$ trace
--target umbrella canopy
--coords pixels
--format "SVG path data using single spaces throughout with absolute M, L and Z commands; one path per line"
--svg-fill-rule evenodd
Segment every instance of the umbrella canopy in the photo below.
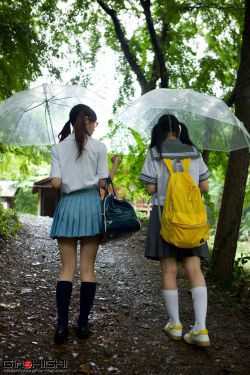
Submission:
M 191 89 L 167 89 L 161 88 L 148 92 L 133 102 L 124 110 L 118 115 L 118 120 L 136 130 L 143 135 L 150 136 L 152 128 L 163 114 L 172 114 L 176 116 L 180 122 L 184 123 L 188 129 L 190 137 L 198 148 L 207 150 L 226 151 L 231 151 L 247 147 L 250 149 L 250 136 L 243 124 L 232 112 L 228 106 L 219 98 L 198 92 Z
M 25 146 L 32 145 L 46 145 L 56 143 L 56 137 L 69 117 L 69 111 L 74 105 L 82 103 L 91 107 L 97 114 L 101 113 L 105 117 L 105 102 L 100 96 L 89 90 L 83 87 L 75 85 L 60 85 L 44 84 L 35 88 L 18 92 L 7 99 L 0 105 L 0 143 L 11 145 L 21 145 Z

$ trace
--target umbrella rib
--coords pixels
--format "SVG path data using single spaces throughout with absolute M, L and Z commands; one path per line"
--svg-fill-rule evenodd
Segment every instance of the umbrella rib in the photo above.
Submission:
M 30 110 L 33 109 L 33 108 L 29 108 L 29 109 L 24 110 L 20 115 L 17 121 L 14 131 L 13 130 L 11 138 L 9 144 L 10 146 L 13 139 L 15 133 L 18 127 L 20 121 L 23 115 Z M 33 107 L 35 108 L 41 105 L 42 104 L 44 103 L 40 103 L 40 104 L 35 107 Z
M 51 128 L 53 138 L 54 142 L 55 143 L 56 143 L 55 140 L 52 124 L 51 118 L 50 115 L 49 101 L 54 98 L 55 98 L 55 95 L 53 95 L 52 94 L 51 90 L 49 86 L 44 84 L 43 86 L 43 90 L 45 98 L 45 115 L 46 127 L 48 134 L 48 139 L 50 143 L 50 138 L 47 119 L 46 113 L 48 113 L 50 126 Z M 51 97 L 50 99 L 47 99 L 47 92 L 46 88 L 48 88 L 52 96 Z
M 46 103 L 47 102 L 47 98 L 46 100 L 42 101 L 38 104 L 35 106 L 31 107 L 28 109 L 24 110 L 23 114 L 24 113 L 28 112 Z
M 228 150 L 230 150 L 227 140 L 224 134 L 222 126 L 220 120 L 219 122 L 222 132 L 225 142 L 226 145 Z
M 50 102 L 57 105 L 59 106 L 68 107 L 69 107 L 69 105 L 60 103 L 56 103 L 53 99 L 53 101 Z M 66 99 L 67 98 L 62 98 L 62 99 Z M 68 97 L 71 98 L 73 97 Z M 60 100 L 61 100 L 61 99 L 57 99 Z

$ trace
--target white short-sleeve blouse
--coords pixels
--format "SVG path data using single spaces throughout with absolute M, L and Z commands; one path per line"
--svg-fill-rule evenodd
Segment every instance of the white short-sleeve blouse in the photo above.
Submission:
M 71 134 L 61 142 L 53 147 L 52 151 L 51 168 L 50 178 L 57 177 L 62 179 L 61 191 L 65 193 L 69 193 L 78 190 L 98 187 L 98 179 L 108 178 L 108 165 L 107 148 L 103 143 L 91 137 L 88 137 L 87 142 L 80 157 L 77 159 L 78 152 L 75 140 L 75 134 Z
M 162 155 L 163 158 L 170 158 L 174 162 L 177 160 L 181 160 L 185 158 L 191 158 L 191 164 L 190 162 L 189 172 L 192 177 L 197 184 L 201 181 L 208 179 L 210 173 L 201 155 L 195 147 L 191 146 L 184 145 L 178 140 L 168 140 L 164 145 L 165 151 Z M 169 172 L 165 164 L 158 153 L 154 147 L 148 151 L 139 179 L 147 184 L 157 184 L 157 187 L 160 205 L 164 205 L 164 204 L 169 176 Z M 151 203 L 154 205 L 158 204 L 157 194 L 152 195 Z M 171 148 L 173 151 L 171 152 L 166 151 Z M 176 151 L 179 149 L 179 152 Z

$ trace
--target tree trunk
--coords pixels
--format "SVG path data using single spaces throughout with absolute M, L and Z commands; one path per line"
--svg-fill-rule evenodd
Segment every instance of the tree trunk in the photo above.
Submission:
M 241 219 L 249 165 L 250 155 L 248 149 L 243 149 L 230 153 L 223 194 L 216 235 L 213 252 L 212 263 L 214 274 L 216 277 L 224 281 L 230 281 L 233 270 Z M 236 105 L 236 116 L 243 122 L 248 131 L 250 131 L 250 0 L 246 0 L 245 17 L 243 36 L 242 40 L 241 57 L 236 86 L 235 107 Z
M 213 252 L 212 262 L 215 276 L 220 279 L 225 281 L 229 281 L 232 275 L 234 265 L 234 261 L 237 248 L 237 243 L 241 219 L 245 191 L 248 172 L 249 158 L 249 152 L 248 149 L 237 151 L 231 153 L 229 159 L 226 176 L 218 223 Z
M 145 18 L 146 16 L 146 21 L 153 48 L 154 48 L 155 54 L 156 60 L 157 58 L 160 73 L 161 83 L 161 87 L 164 88 L 168 88 L 169 84 L 169 80 L 168 73 L 166 67 L 165 59 L 163 50 L 161 46 L 155 29 L 154 24 L 151 13 L 151 1 L 149 0 L 140 0 L 141 4 L 144 10 Z
M 150 90 L 149 85 L 146 78 L 144 73 L 141 69 L 140 65 L 137 61 L 136 57 L 132 52 L 130 48 L 128 40 L 126 38 L 125 33 L 123 29 L 115 11 L 107 5 L 104 1 L 100 0 L 96 0 L 101 7 L 111 18 L 113 22 L 116 34 L 121 46 L 121 48 L 127 61 L 130 66 L 131 70 L 134 72 L 141 87 L 141 93 L 142 95 L 148 91 Z

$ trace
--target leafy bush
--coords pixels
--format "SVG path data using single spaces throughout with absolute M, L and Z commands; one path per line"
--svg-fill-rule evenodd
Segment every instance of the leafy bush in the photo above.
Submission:
M 250 263 L 250 255 L 245 254 L 241 253 L 239 257 L 235 260 L 234 269 L 234 275 L 238 280 L 241 279 L 245 280 L 248 275 L 249 275 L 249 271 L 248 271 L 245 266 L 249 261 Z
M 13 210 L 12 209 L 6 210 L 0 203 L 0 238 L 4 239 L 12 237 L 16 235 L 19 231 L 21 227 L 21 224 L 18 219 L 17 213 Z
M 35 215 L 37 214 L 38 200 L 38 194 L 32 194 L 31 188 L 27 187 L 29 188 L 20 188 L 15 198 L 15 210 L 18 212 L 22 213 L 26 213 Z

